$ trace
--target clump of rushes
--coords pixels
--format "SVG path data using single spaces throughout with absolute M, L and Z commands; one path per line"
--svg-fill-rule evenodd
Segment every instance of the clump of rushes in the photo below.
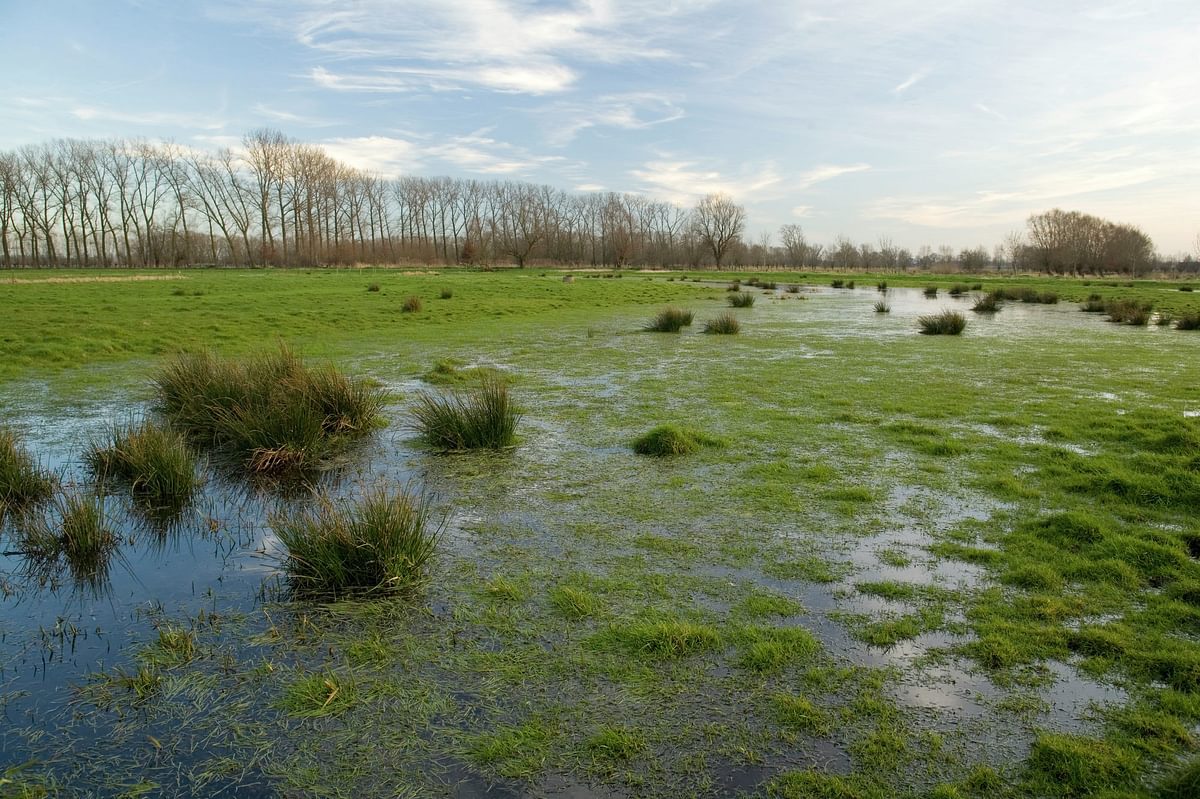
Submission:
M 1091 313 L 1101 313 L 1106 311 L 1108 307 L 1108 303 L 1098 294 L 1093 293 L 1088 296 L 1085 302 L 1080 305 L 1081 311 Z
M 798 294 L 802 288 L 797 284 L 791 284 L 786 289 L 787 293 L 794 294 Z
M 188 502 L 198 487 L 197 458 L 184 436 L 176 431 L 148 420 L 122 426 L 114 426 L 102 441 L 92 441 L 84 453 L 84 461 L 100 480 L 111 478 L 128 483 L 135 497 L 159 508 L 180 508 Z
M 729 313 L 723 313 L 705 323 L 703 332 L 710 334 L 737 334 L 740 330 L 740 324 L 737 318 Z
M 668 307 L 659 312 L 643 329 L 647 332 L 679 332 L 683 327 L 692 325 L 694 316 L 692 312 L 672 307 Z
M 831 287 L 837 289 L 842 289 L 845 285 L 845 281 L 840 279 L 836 279 L 831 281 Z
M 972 312 L 993 314 L 1000 310 L 1000 301 L 995 292 L 990 292 L 979 299 L 978 298 L 972 307 Z
M 956 297 L 966 294 L 969 290 L 968 286 L 963 284 L 954 284 L 948 291 L 948 295 Z
M 54 491 L 55 481 L 51 475 L 38 465 L 30 453 L 25 449 L 16 433 L 8 428 L 0 427 L 0 515 L 8 508 L 18 508 L 39 503 L 48 499 Z
M 521 415 L 512 401 L 507 384 L 502 378 L 488 375 L 482 378 L 476 387 L 468 391 L 442 396 L 422 395 L 413 411 L 414 427 L 432 446 L 445 451 L 461 451 L 471 449 L 502 449 L 514 445 L 516 440 L 516 428 Z
M 1178 290 L 1182 292 L 1193 292 L 1194 288 L 1190 286 L 1180 286 Z
M 403 313 L 412 313 L 422 311 L 422 302 L 419 296 L 411 295 L 403 302 L 401 309 Z
M 890 313 L 890 307 L 887 302 L 883 301 L 876 301 L 873 306 L 875 312 L 881 314 Z
M 931 335 L 957 335 L 962 333 L 967 323 L 965 318 L 960 312 L 945 310 L 937 314 L 922 316 L 917 319 L 920 327 L 920 333 Z
M 444 300 L 447 299 L 451 299 L 453 296 L 453 290 L 449 288 L 443 288 L 440 292 L 439 297 Z
M 888 291 L 888 286 L 887 282 L 880 282 L 875 285 L 878 292 L 885 293 Z
M 380 284 L 376 283 L 371 283 L 367 289 L 368 292 L 375 293 L 380 292 L 381 288 Z
M 740 280 L 734 280 L 726 286 L 726 291 L 731 292 L 736 292 L 741 290 L 741 284 Z
M 938 294 L 938 287 L 934 286 L 931 286 L 924 289 L 924 296 L 928 298 L 936 298 Z
M 753 307 L 755 300 L 755 296 L 747 292 L 740 292 L 729 295 L 727 299 L 730 307 L 744 308 Z
M 1161 327 L 1171 326 L 1175 321 L 1174 315 L 1168 311 L 1159 311 L 1155 317 L 1155 325 Z
M 51 509 L 47 514 L 27 519 L 19 528 L 19 544 L 26 555 L 47 563 L 64 558 L 76 582 L 83 584 L 98 585 L 107 577 L 110 559 L 118 544 L 118 539 L 110 526 L 103 496 L 69 491 L 55 496 Z
M 441 528 L 430 524 L 430 504 L 426 495 L 380 486 L 369 490 L 355 502 L 320 499 L 315 509 L 280 515 L 272 519 L 272 527 L 286 551 L 283 567 L 296 588 L 321 594 L 335 594 L 354 589 L 390 589 L 408 587 L 420 582 L 425 566 L 435 551 Z
M 1127 299 L 1115 301 L 1108 304 L 1106 308 L 1109 321 L 1120 324 L 1126 324 L 1136 326 L 1144 326 L 1148 324 L 1152 311 L 1152 304 L 1148 302 L 1142 302 Z
M 668 424 L 658 426 L 636 439 L 632 444 L 634 452 L 641 455 L 660 456 L 680 455 L 693 453 L 703 446 L 720 446 L 721 440 L 701 432 Z
M 194 442 L 242 459 L 253 472 L 275 475 L 314 468 L 348 440 L 368 434 L 377 423 L 385 395 L 381 389 L 365 381 L 352 379 L 332 366 L 310 368 L 287 347 L 245 360 L 223 359 L 211 353 L 183 354 L 172 361 L 156 376 L 157 406 L 170 423 Z
M 1180 330 L 1195 330 L 1200 329 L 1200 312 L 1194 311 L 1190 311 L 1181 314 L 1175 321 L 1175 329 Z

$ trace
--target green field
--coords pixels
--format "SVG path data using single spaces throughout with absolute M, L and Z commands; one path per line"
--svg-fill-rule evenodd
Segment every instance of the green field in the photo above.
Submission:
M 264 590 L 262 603 L 153 617 L 123 655 L 86 667 L 69 700 L 16 735 L 34 763 L 0 777 L 0 796 L 56 794 L 82 784 L 97 794 L 202 795 L 244 784 L 282 796 L 544 795 L 857 797 L 1188 797 L 1200 778 L 1200 331 L 1116 325 L 1077 307 L 1090 294 L 1147 301 L 1174 315 L 1200 310 L 1200 296 L 1168 283 L 855 275 L 856 290 L 830 289 L 831 275 L 758 274 L 779 286 L 735 313 L 738 335 L 702 335 L 703 323 L 728 310 L 725 275 L 563 273 L 217 270 L 115 282 L 45 282 L 77 273 L 0 274 L 0 385 L 7 425 L 60 452 L 81 446 L 79 423 L 144 409 L 153 372 L 179 349 L 248 354 L 286 342 L 312 361 L 330 360 L 390 391 L 377 457 L 358 464 L 343 493 L 380 479 L 413 479 L 434 493 L 447 521 L 428 581 L 417 593 L 327 603 L 290 601 L 284 591 Z M 409 413 L 419 394 L 471 385 L 476 367 L 507 377 L 523 413 L 517 448 L 488 454 L 431 452 L 413 437 Z M 1007 302 L 995 317 L 971 314 L 971 301 L 944 296 L 957 282 L 1058 292 L 1056 306 Z M 693 430 L 701 444 L 688 454 L 659 458 L 635 455 L 632 441 L 662 423 Z M 944 307 L 962 309 L 969 323 L 963 336 L 918 336 L 916 316 Z M 695 323 L 676 334 L 640 331 L 667 304 L 694 311 Z M 421 298 L 421 311 L 401 311 L 408 296 Z M 891 313 L 871 310 L 886 295 Z

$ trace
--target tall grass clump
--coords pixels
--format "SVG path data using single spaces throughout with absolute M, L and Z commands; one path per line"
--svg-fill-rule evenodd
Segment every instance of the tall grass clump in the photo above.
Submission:
M 421 311 L 423 306 L 420 297 L 413 295 L 407 297 L 403 303 L 401 309 L 405 313 L 412 313 Z
M 446 300 L 447 299 L 451 299 L 453 296 L 453 290 L 449 288 L 442 288 L 439 294 L 440 299 Z
M 371 283 L 366 290 L 370 293 L 377 293 L 381 291 L 381 287 L 379 283 Z
M 886 281 L 882 282 L 877 282 L 876 287 L 877 291 L 885 294 L 888 290 L 888 285 Z
M 679 332 L 683 327 L 692 325 L 694 317 L 692 312 L 672 307 L 668 307 L 659 312 L 642 330 L 649 332 Z
M 111 558 L 120 541 L 110 525 L 103 496 L 67 491 L 55 496 L 47 513 L 28 518 L 19 526 L 18 541 L 25 555 L 51 566 L 63 558 L 77 583 L 97 586 L 107 578 Z
M 154 379 L 158 410 L 193 442 L 242 459 L 251 470 L 268 475 L 313 468 L 349 440 L 368 434 L 378 421 L 385 396 L 381 389 L 365 381 L 350 378 L 332 366 L 309 367 L 286 346 L 245 360 L 224 359 L 208 352 L 181 355 L 166 365 Z
M 736 292 L 741 290 L 741 284 L 740 280 L 735 280 L 727 285 L 726 290 L 728 292 Z
M 702 332 L 710 334 L 737 334 L 740 330 L 740 324 L 737 318 L 729 313 L 723 313 L 712 319 L 707 321 Z
M 958 297 L 966 294 L 969 290 L 968 286 L 964 284 L 955 284 L 947 291 L 950 296 Z
M 972 311 L 978 313 L 987 313 L 991 314 L 999 311 L 1001 306 L 999 299 L 994 292 L 990 292 L 979 299 L 978 298 L 972 307 Z
M 197 456 L 181 433 L 148 420 L 121 426 L 114 426 L 103 439 L 91 442 L 83 455 L 84 462 L 99 479 L 114 479 L 128 483 L 135 497 L 157 507 L 183 507 L 198 489 Z
M 414 427 L 430 445 L 445 451 L 460 451 L 472 449 L 502 449 L 514 445 L 516 440 L 516 428 L 521 415 L 512 401 L 507 384 L 500 378 L 488 375 L 472 390 L 441 396 L 426 394 L 421 396 L 413 411 Z
M 887 302 L 883 301 L 876 301 L 873 306 L 875 312 L 881 314 L 890 313 L 890 307 Z
M 967 323 L 965 318 L 960 312 L 945 310 L 937 314 L 927 315 L 918 318 L 918 323 L 920 327 L 920 333 L 931 335 L 957 335 L 962 333 Z
M 294 586 L 307 591 L 334 594 L 352 589 L 403 588 L 419 582 L 426 564 L 434 553 L 441 527 L 430 524 L 430 502 L 425 495 L 380 486 L 369 490 L 355 502 L 338 502 L 322 497 L 316 509 L 278 515 L 272 519 L 272 527 L 286 550 L 283 566 Z
M 1119 324 L 1126 324 L 1136 326 L 1144 326 L 1148 324 L 1152 313 L 1152 303 L 1126 299 L 1110 302 L 1106 308 L 1109 321 Z
M 831 287 L 837 289 L 845 288 L 845 281 L 840 279 L 836 279 L 831 281 Z
M 656 427 L 634 440 L 632 447 L 635 453 L 642 455 L 657 456 L 666 456 L 690 454 L 705 446 L 720 446 L 722 442 L 717 438 L 698 431 L 668 424 Z
M 1081 311 L 1089 313 L 1105 313 L 1108 307 L 1108 303 L 1104 301 L 1101 295 L 1093 293 L 1088 296 L 1086 300 L 1080 307 Z
M 930 286 L 925 288 L 923 293 L 926 298 L 936 298 L 938 294 L 938 287 L 934 286 Z
M 755 296 L 747 292 L 739 292 L 728 295 L 727 299 L 728 303 L 731 307 L 744 308 L 753 307 L 755 300 Z
M 22 444 L 16 433 L 8 428 L 0 427 L 0 516 L 8 507 L 17 508 L 39 503 L 49 499 L 55 487 L 55 479 L 40 466 Z
M 1180 330 L 1195 330 L 1200 329 L 1200 312 L 1194 311 L 1189 311 L 1181 314 L 1175 321 L 1175 329 Z

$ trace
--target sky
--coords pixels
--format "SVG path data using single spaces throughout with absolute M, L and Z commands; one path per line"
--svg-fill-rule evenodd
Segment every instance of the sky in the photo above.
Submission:
M 333 157 L 379 174 L 526 180 L 566 190 L 632 192 L 689 206 L 709 192 L 725 192 L 747 208 L 749 240 L 796 223 L 819 244 L 843 235 L 858 243 L 990 248 L 1036 213 L 1059 206 L 1137 225 L 1152 237 L 1162 254 L 1200 252 L 1200 3 L 1195 0 L 794 0 L 782 2 L 735 0 L 412 0 L 0 0 L 0 150 L 62 138 L 142 137 L 201 147 L 236 146 L 248 131 L 270 126 L 294 139 L 322 145 Z

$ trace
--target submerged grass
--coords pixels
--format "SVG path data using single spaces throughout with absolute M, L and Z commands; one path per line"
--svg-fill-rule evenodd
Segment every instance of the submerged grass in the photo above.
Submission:
M 383 390 L 366 381 L 350 378 L 332 366 L 310 368 L 291 350 L 283 345 L 277 350 L 244 360 L 224 359 L 210 352 L 180 355 L 166 365 L 154 379 L 159 411 L 191 440 L 237 457 L 253 472 L 274 474 L 312 469 L 351 439 L 365 436 L 377 425 L 384 400 Z
M 440 529 L 430 523 L 430 501 L 426 495 L 380 486 L 369 490 L 353 503 L 322 498 L 315 511 L 304 511 L 276 516 L 271 524 L 287 554 L 282 564 L 294 586 L 306 592 L 335 594 L 352 589 L 388 589 L 409 587 L 422 580 L 426 564 L 434 554 Z
M 431 446 L 444 451 L 461 451 L 475 449 L 503 449 L 515 445 L 517 428 L 521 415 L 512 400 L 506 380 L 493 375 L 484 375 L 476 386 L 470 389 L 440 396 L 423 393 L 412 410 L 414 428 Z

